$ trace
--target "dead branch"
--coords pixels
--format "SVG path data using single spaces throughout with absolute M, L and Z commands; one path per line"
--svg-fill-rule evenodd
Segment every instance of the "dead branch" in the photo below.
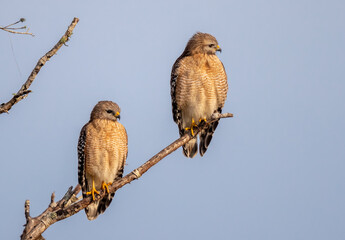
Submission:
M 55 194 L 53 193 L 51 197 L 51 202 L 46 210 L 44 210 L 42 214 L 34 218 L 30 217 L 30 204 L 29 200 L 26 200 L 25 205 L 25 213 L 26 221 L 25 228 L 21 236 L 21 240 L 28 240 L 43 239 L 41 235 L 49 226 L 59 221 L 72 216 L 89 205 L 92 201 L 92 197 L 85 198 L 79 201 L 76 195 L 80 192 L 81 188 L 79 184 L 78 184 L 73 191 L 71 186 L 64 197 L 56 203 L 54 202 Z M 213 114 L 211 118 L 206 122 L 202 121 L 194 132 L 195 133 L 194 137 L 189 133 L 187 133 L 162 150 L 142 165 L 131 172 L 124 177 L 113 183 L 109 188 L 109 190 L 112 194 L 125 185 L 142 176 L 143 174 L 169 154 L 173 152 L 196 136 L 201 130 L 206 128 L 208 124 L 222 118 L 226 118 L 233 117 L 233 114 L 229 113 L 223 114 Z M 100 194 L 95 196 L 95 200 L 102 198 L 106 194 L 102 190 Z
M 65 33 L 52 49 L 39 59 L 35 67 L 31 73 L 27 80 L 22 86 L 19 91 L 15 94 L 14 95 L 11 100 L 6 103 L 2 103 L 0 106 L 0 114 L 7 112 L 12 108 L 12 106 L 28 96 L 28 94 L 32 91 L 28 89 L 36 77 L 42 67 L 52 56 L 56 54 L 56 53 L 61 47 L 63 45 L 67 42 L 72 34 L 73 30 L 78 22 L 79 20 L 78 18 L 74 18 L 72 22 Z M 12 26 L 14 24 L 12 24 L 8 26 Z
M 4 27 L 1 27 L 0 25 L 0 30 L 2 30 L 15 34 L 21 34 L 34 36 L 33 34 L 29 32 L 29 28 L 26 27 L 28 26 L 18 27 L 10 27 L 13 26 L 21 22 L 25 22 L 26 21 L 25 18 L 20 18 L 19 20 L 15 22 Z M 25 29 L 27 30 L 25 32 L 21 31 L 15 31 L 18 30 L 22 30 Z

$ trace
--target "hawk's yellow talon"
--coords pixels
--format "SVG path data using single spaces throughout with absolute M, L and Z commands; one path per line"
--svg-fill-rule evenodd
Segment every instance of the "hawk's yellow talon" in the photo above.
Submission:
M 94 184 L 94 180 L 93 179 L 92 186 L 92 190 L 90 192 L 86 192 L 86 195 L 90 195 L 91 194 L 94 201 L 95 199 L 95 193 L 99 195 L 99 193 L 95 188 Z
M 186 127 L 185 130 L 190 130 L 192 135 L 193 136 L 194 136 L 194 132 L 193 128 L 198 126 L 195 122 L 193 118 L 192 119 L 191 127 Z
M 107 183 L 103 182 L 102 185 L 102 190 L 103 190 L 107 189 L 106 190 L 109 195 L 109 190 L 108 185 L 109 187 L 112 183 L 105 184 Z

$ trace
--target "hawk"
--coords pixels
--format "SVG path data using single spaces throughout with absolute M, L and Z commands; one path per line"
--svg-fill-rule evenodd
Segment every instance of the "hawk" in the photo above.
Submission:
M 100 214 L 104 212 L 111 202 L 115 193 L 109 193 L 108 187 L 115 181 L 122 177 L 125 163 L 128 151 L 128 140 L 126 131 L 123 125 L 117 121 L 120 119 L 120 108 L 116 103 L 109 101 L 99 101 L 94 107 L 91 113 L 90 121 L 81 129 L 78 145 L 78 181 L 82 188 L 82 192 L 83 198 L 92 195 L 93 201 L 85 210 L 88 219 L 93 220 Z M 106 195 L 102 199 L 95 201 L 95 194 L 99 194 L 100 189 L 106 191 Z
M 177 59 L 172 68 L 170 86 L 171 84 L 172 111 L 174 120 L 178 125 L 180 137 L 189 129 L 194 136 L 193 129 L 199 122 L 207 120 L 213 113 L 217 112 L 221 113 L 223 107 L 227 96 L 228 86 L 226 73 L 223 65 L 215 53 L 221 50 L 215 37 L 209 34 L 198 32 L 189 40 L 181 56 Z M 218 126 L 219 120 L 208 124 L 208 129 L 201 131 L 199 136 L 200 140 L 199 148 L 200 156 L 204 155 L 211 141 L 214 132 Z M 186 157 L 192 158 L 196 155 L 198 148 L 197 138 L 195 137 L 183 146 L 183 152 Z

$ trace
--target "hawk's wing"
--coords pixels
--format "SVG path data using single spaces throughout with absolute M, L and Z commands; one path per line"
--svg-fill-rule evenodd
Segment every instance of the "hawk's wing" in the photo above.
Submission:
M 86 141 L 86 128 L 88 124 L 85 124 L 81 130 L 78 142 L 78 148 L 77 146 L 78 152 L 78 181 L 82 189 L 83 197 L 86 197 L 87 187 L 87 183 L 85 175 L 85 152 L 84 152 Z
M 170 85 L 171 87 L 172 109 L 173 119 L 178 126 L 180 136 L 183 136 L 185 133 L 185 129 L 183 128 L 182 119 L 182 115 L 181 110 L 178 105 L 176 99 L 176 89 L 178 78 L 178 69 L 180 65 L 180 62 L 185 58 L 183 57 L 187 57 L 186 53 L 183 53 L 175 62 L 172 68 Z M 184 145 L 182 146 L 184 155 L 188 157 L 194 157 L 197 152 L 197 141 L 195 138 L 190 141 Z
M 172 108 L 173 119 L 175 122 L 179 127 L 180 130 L 181 128 L 181 118 L 182 118 L 181 114 L 181 110 L 178 108 L 176 98 L 176 85 L 178 76 L 177 74 L 177 70 L 179 66 L 179 63 L 182 57 L 181 55 L 175 62 L 172 68 L 170 84 L 171 90 Z M 181 134 L 181 129 L 180 131 L 180 136 Z

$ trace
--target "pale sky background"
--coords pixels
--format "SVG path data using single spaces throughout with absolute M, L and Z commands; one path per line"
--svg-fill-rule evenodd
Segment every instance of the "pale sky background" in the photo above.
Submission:
M 0 227 L 1 239 L 18 239 L 23 229 L 25 200 L 30 199 L 32 216 L 39 214 L 48 206 L 52 191 L 60 199 L 70 185 L 77 185 L 77 142 L 81 127 L 88 121 L 91 109 L 100 100 L 113 100 L 122 107 L 121 122 L 127 129 L 129 137 L 129 155 L 124 173 L 132 171 L 178 137 L 178 129 L 172 119 L 170 93 L 170 72 L 175 59 L 181 54 L 189 38 L 197 31 L 207 32 L 216 36 L 223 51 L 219 56 L 228 74 L 229 92 L 224 112 L 234 112 L 235 118 L 222 120 L 205 156 L 192 159 L 184 158 L 181 148 L 166 158 L 137 181 L 120 189 L 110 207 L 96 221 L 88 221 L 84 212 L 52 225 L 44 234 L 47 240 L 64 239 L 174 239 L 298 240 L 345 239 L 345 93 L 345 2 L 308 0 L 284 1 L 180 1 L 37 1 L 1 0 L 0 25 L 7 25 L 23 17 L 35 37 L 0 32 L 0 102 L 6 102 L 23 84 L 38 60 L 58 41 L 74 17 L 81 18 L 70 41 L 44 66 L 31 87 L 32 93 L 8 113 L 0 116 L 1 187 L 0 208 Z

